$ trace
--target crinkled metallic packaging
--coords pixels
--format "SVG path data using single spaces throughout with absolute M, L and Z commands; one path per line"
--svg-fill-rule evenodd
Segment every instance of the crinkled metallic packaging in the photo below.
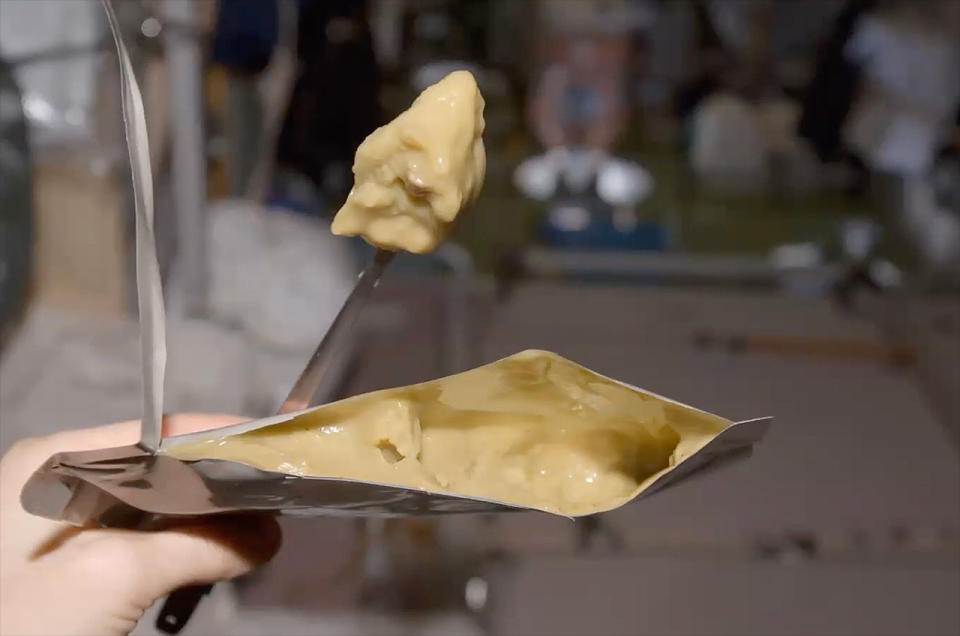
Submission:
M 414 386 L 375 392 L 295 413 L 270 417 L 209 431 L 164 439 L 159 454 L 152 454 L 136 446 L 54 455 L 28 482 L 21 497 L 25 508 L 35 514 L 72 523 L 136 527 L 158 519 L 235 512 L 261 512 L 285 515 L 384 516 L 541 510 L 569 516 L 560 511 L 456 494 L 447 489 L 416 488 L 347 478 L 306 476 L 258 468 L 250 464 L 227 459 L 180 460 L 170 455 L 179 447 L 233 438 L 256 431 L 299 430 L 350 405 L 396 401 L 398 395 L 409 395 L 411 390 L 434 394 L 437 389 L 456 392 L 450 382 L 479 382 L 500 364 L 547 360 L 582 372 L 592 385 L 604 381 L 608 386 L 621 387 L 666 415 L 665 425 L 679 431 L 668 464 L 641 479 L 627 502 L 642 498 L 684 478 L 703 467 L 746 455 L 767 430 L 770 417 L 735 423 L 606 378 L 548 352 L 525 352 L 464 373 Z M 496 390 L 480 398 L 492 414 L 503 412 Z M 691 426 L 700 426 L 698 437 L 684 436 Z M 713 432 L 702 434 L 703 425 L 714 426 Z M 582 397 L 583 404 L 589 404 L 590 395 Z

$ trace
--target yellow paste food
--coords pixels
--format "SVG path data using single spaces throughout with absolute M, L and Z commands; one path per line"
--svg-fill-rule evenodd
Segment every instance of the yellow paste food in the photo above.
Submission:
M 332 223 L 332 233 L 340 235 L 361 236 L 376 247 L 420 253 L 432 251 L 446 238 L 458 214 L 475 199 L 483 185 L 486 162 L 482 138 L 484 101 L 472 75 L 466 71 L 456 71 L 423 91 L 407 111 L 369 135 L 357 149 L 353 169 L 355 182 L 349 196 Z
M 527 351 L 470 371 L 412 386 L 373 392 L 321 407 L 283 423 L 238 435 L 173 445 L 167 452 L 181 459 L 224 459 L 240 461 L 262 469 L 304 476 L 340 477 L 495 500 L 572 516 L 596 513 L 620 506 L 634 496 L 659 473 L 688 457 L 730 424 L 727 420 L 686 407 L 605 378 L 550 352 Z

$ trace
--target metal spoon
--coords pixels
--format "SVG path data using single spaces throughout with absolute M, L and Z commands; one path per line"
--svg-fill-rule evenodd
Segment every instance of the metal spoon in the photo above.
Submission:
M 393 251 L 377 248 L 372 260 L 361 273 L 355 286 L 278 411 L 278 414 L 287 413 L 309 407 L 327 374 L 342 351 L 365 302 L 378 283 L 381 276 L 395 255 Z
M 277 413 L 287 413 L 305 408 L 309 406 L 337 357 L 340 355 L 365 302 L 395 255 L 393 251 L 378 249 L 370 263 L 361 273 L 355 286 L 281 406 Z M 213 586 L 209 584 L 186 587 L 176 590 L 168 596 L 157 617 L 155 625 L 159 630 L 169 634 L 176 634 L 184 627 L 201 599 L 211 591 Z

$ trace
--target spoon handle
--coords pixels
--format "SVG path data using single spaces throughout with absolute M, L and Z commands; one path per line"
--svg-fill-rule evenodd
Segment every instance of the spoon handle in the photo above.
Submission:
M 348 341 L 354 325 L 366 301 L 396 253 L 388 250 L 378 249 L 369 265 L 361 273 L 356 284 L 328 330 L 278 411 L 278 413 L 287 413 L 307 408 L 320 388 L 321 384 Z

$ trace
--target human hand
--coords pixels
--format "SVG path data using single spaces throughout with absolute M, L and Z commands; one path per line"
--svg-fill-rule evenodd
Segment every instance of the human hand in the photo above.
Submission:
M 234 578 L 269 560 L 280 547 L 280 528 L 273 519 L 265 517 L 213 517 L 206 521 L 156 532 L 95 528 L 80 528 L 30 515 L 20 506 L 20 492 L 31 474 L 55 452 L 89 450 L 133 444 L 138 440 L 139 423 L 127 422 L 102 427 L 62 432 L 47 437 L 26 439 L 14 445 L 0 461 L 0 636 L 55 635 L 121 635 L 129 633 L 147 608 L 158 599 L 183 586 L 208 583 Z M 236 417 L 211 415 L 181 415 L 164 418 L 164 436 L 222 427 L 242 420 Z

